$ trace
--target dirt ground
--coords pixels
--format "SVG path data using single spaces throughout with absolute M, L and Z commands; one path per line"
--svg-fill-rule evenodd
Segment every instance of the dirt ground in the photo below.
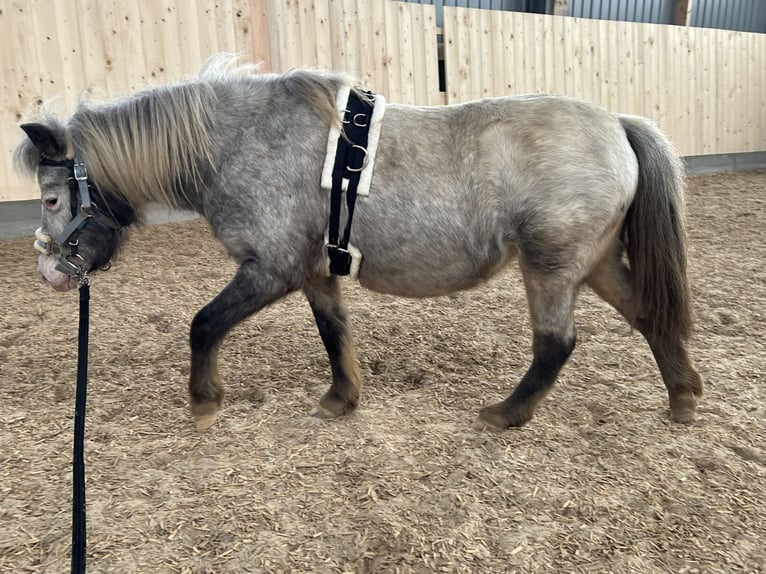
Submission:
M 344 282 L 366 386 L 360 409 L 350 417 L 328 422 L 308 414 L 329 383 L 329 366 L 305 300 L 293 295 L 235 329 L 223 347 L 221 365 L 227 392 L 225 411 L 210 433 L 196 433 L 187 404 L 188 326 L 195 312 L 225 285 L 234 268 L 201 221 L 151 227 L 135 232 L 122 259 L 93 283 L 86 457 L 89 572 L 143 573 L 586 572 L 765 572 L 766 554 L 766 392 L 764 385 L 766 318 L 766 171 L 690 177 L 688 197 L 692 276 L 698 325 L 690 349 L 707 384 L 697 422 L 686 427 L 668 421 L 666 394 L 646 343 L 590 292 L 583 293 L 577 310 L 578 346 L 553 391 L 528 426 L 499 433 L 473 431 L 471 423 L 480 407 L 505 397 L 529 363 L 529 328 L 520 276 L 513 268 L 481 289 L 435 300 L 405 300 L 374 294 Z M 0 241 L 4 259 L 0 339 L 0 572 L 62 573 L 69 570 L 71 510 L 71 443 L 76 365 L 77 293 L 58 294 L 38 283 L 30 238 Z

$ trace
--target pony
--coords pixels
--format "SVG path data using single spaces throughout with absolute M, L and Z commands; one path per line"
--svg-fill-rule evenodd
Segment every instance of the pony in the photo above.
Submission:
M 694 319 L 687 273 L 683 164 L 670 141 L 649 119 L 612 113 L 597 105 L 562 96 L 525 95 L 430 107 L 389 104 L 385 108 L 369 192 L 357 199 L 350 239 L 362 255 L 357 278 L 364 288 L 404 297 L 434 297 L 477 287 L 515 260 L 523 276 L 532 328 L 532 362 L 506 400 L 481 408 L 477 425 L 502 430 L 528 423 L 576 345 L 573 311 L 579 290 L 586 285 L 612 306 L 647 340 L 667 390 L 671 420 L 692 422 L 703 383 L 686 350 Z M 217 367 L 218 350 L 230 328 L 295 290 L 304 292 L 329 359 L 333 381 L 311 414 L 328 419 L 352 412 L 359 403 L 362 381 L 338 277 L 327 272 L 328 191 L 320 186 L 329 131 L 343 129 L 336 100 L 339 90 L 356 90 L 347 75 L 298 68 L 284 74 L 262 74 L 226 55 L 208 61 L 198 75 L 175 84 L 153 87 L 106 103 L 81 102 L 67 121 L 47 116 L 20 126 L 26 135 L 14 152 L 15 168 L 38 181 L 44 211 L 36 245 L 41 252 L 37 268 L 42 280 L 58 290 L 68 290 L 108 263 L 125 242 L 128 228 L 142 221 L 149 203 L 201 213 L 238 268 L 229 284 L 194 316 L 190 329 L 191 367 L 188 385 L 191 410 L 200 431 L 213 425 L 225 395 Z

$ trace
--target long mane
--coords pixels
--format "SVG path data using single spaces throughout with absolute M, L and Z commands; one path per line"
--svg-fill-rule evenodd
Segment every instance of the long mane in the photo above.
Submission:
M 338 86 L 350 82 L 345 76 L 314 71 L 296 70 L 283 75 L 253 75 L 255 65 L 237 65 L 237 56 L 223 54 L 207 60 L 198 77 L 178 84 L 155 87 L 105 103 L 82 101 L 68 122 L 63 123 L 53 117 L 44 117 L 41 121 L 57 132 L 70 150 L 74 149 L 83 160 L 94 183 L 136 209 L 149 202 L 160 202 L 172 207 L 192 207 L 198 204 L 205 176 L 216 172 L 216 118 L 219 111 L 219 95 L 215 89 L 223 86 L 264 86 L 278 83 L 289 93 L 311 107 L 325 124 L 338 123 L 335 101 Z M 16 169 L 23 174 L 33 174 L 41 156 L 28 139 L 24 140 L 15 151 Z
M 212 168 L 211 133 L 217 107 L 217 97 L 211 85 L 203 79 L 176 85 L 156 87 L 110 103 L 97 105 L 81 104 L 68 124 L 74 148 L 84 161 L 94 182 L 133 206 L 152 201 L 158 201 L 174 207 L 193 205 L 193 196 L 197 195 L 202 173 Z

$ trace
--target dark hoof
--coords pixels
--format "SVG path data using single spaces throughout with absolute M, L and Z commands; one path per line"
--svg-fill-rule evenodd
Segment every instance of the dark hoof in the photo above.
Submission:
M 510 427 L 521 427 L 532 418 L 530 413 L 520 413 L 517 409 L 509 408 L 503 401 L 483 408 L 479 411 L 479 415 L 475 422 L 474 427 L 480 429 L 487 428 L 491 430 L 504 430 Z

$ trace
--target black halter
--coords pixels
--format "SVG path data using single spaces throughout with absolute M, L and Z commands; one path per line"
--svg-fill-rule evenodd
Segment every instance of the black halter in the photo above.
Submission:
M 69 255 L 60 254 L 60 259 L 57 269 L 69 275 L 78 276 L 82 282 L 86 280 L 87 270 L 73 262 L 68 258 L 83 258 L 76 252 L 79 241 L 77 237 L 79 231 L 86 222 L 91 219 L 116 231 L 124 227 L 114 217 L 101 211 L 97 205 L 91 201 L 91 189 L 98 193 L 97 188 L 89 182 L 86 168 L 82 160 L 78 159 L 53 160 L 43 157 L 40 162 L 40 166 L 65 167 L 70 170 L 70 206 L 72 218 L 61 233 L 52 239 L 53 246 L 48 245 L 48 249 L 56 245 L 60 252 L 66 244 L 69 249 Z

